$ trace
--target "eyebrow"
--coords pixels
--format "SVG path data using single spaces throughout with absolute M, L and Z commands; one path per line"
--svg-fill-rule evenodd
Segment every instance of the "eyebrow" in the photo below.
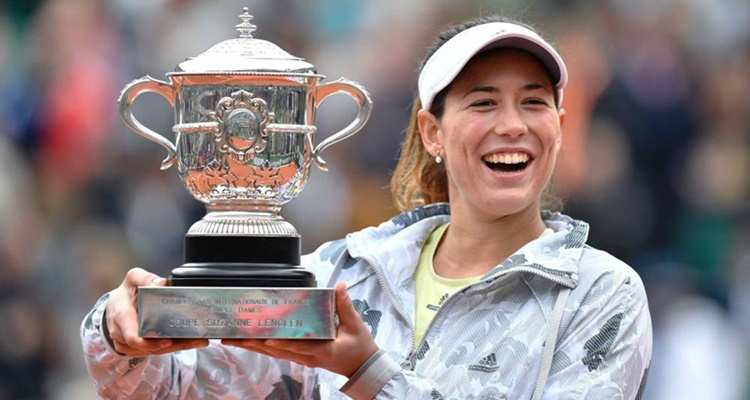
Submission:
M 476 86 L 470 90 L 465 93 L 462 97 L 464 98 L 475 92 L 495 93 L 501 91 L 497 87 L 491 86 Z M 541 84 L 531 82 L 533 83 L 528 83 L 521 87 L 520 91 L 531 91 L 539 89 L 543 89 L 547 92 L 550 92 L 547 87 Z
M 473 93 L 478 92 L 483 92 L 490 93 L 499 92 L 499 89 L 493 86 L 477 86 L 466 92 L 462 97 L 462 98 L 466 98 L 467 97 Z
M 530 91 L 538 89 L 542 89 L 548 92 L 549 92 L 548 88 L 545 86 L 541 84 L 537 83 L 528 83 L 521 88 L 521 91 Z

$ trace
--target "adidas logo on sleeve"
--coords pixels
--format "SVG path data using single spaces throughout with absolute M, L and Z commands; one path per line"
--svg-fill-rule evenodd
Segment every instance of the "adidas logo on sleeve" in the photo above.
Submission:
M 491 353 L 485 357 L 480 360 L 477 364 L 471 365 L 467 368 L 472 371 L 476 371 L 488 373 L 492 373 L 498 370 L 500 368 L 497 364 L 497 359 L 495 353 Z

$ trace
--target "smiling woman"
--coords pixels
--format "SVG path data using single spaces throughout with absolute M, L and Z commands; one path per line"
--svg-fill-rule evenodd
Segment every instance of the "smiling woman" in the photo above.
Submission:
M 555 49 L 528 27 L 496 18 L 483 18 L 450 28 L 441 34 L 421 67 L 418 93 L 392 185 L 394 200 L 403 213 L 386 222 L 323 245 L 318 251 L 303 258 L 303 265 L 315 273 L 318 282 L 336 287 L 336 306 L 340 322 L 336 339 L 328 341 L 259 340 L 222 340 L 221 344 L 198 340 L 149 341 L 136 336 L 135 294 L 137 286 L 164 285 L 165 281 L 143 270 L 133 269 L 120 287 L 101 299 L 83 323 L 82 336 L 88 368 L 101 394 L 113 398 L 127 397 L 315 399 L 353 398 L 358 399 L 580 399 L 599 400 L 640 398 L 651 357 L 651 322 L 644 289 L 639 276 L 627 265 L 608 254 L 587 246 L 588 224 L 544 209 L 541 201 L 560 151 L 565 114 L 562 103 L 567 77 L 566 65 Z
M 539 196 L 550 179 L 561 143 L 561 126 L 565 110 L 555 108 L 554 89 L 546 70 L 535 57 L 522 50 L 499 48 L 484 52 L 469 62 L 451 84 L 446 96 L 443 116 L 438 119 L 429 110 L 418 111 L 418 121 L 423 143 L 429 153 L 434 154 L 439 151 L 443 154 L 448 180 L 449 203 L 466 214 L 453 216 L 454 225 L 457 218 L 480 219 L 484 221 L 505 217 L 537 219 L 535 236 L 545 229 L 539 218 Z

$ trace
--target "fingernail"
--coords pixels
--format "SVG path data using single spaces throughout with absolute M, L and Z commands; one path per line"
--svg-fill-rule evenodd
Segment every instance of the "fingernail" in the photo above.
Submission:
M 160 347 L 167 347 L 171 345 L 172 343 L 172 341 L 167 339 L 168 340 L 162 340 L 158 343 Z
M 151 282 L 154 284 L 160 284 L 166 281 L 166 279 L 162 277 L 157 276 L 153 278 Z

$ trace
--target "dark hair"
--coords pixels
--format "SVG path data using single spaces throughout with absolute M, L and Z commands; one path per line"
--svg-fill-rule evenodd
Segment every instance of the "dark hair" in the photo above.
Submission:
M 422 143 L 417 120 L 417 114 L 422 107 L 418 94 L 415 98 L 409 124 L 407 128 L 398 163 L 391 179 L 391 191 L 395 206 L 401 211 L 408 210 L 426 204 L 449 201 L 447 174 L 443 163 L 435 163 L 431 155 L 427 152 Z M 442 30 L 435 41 L 427 50 L 426 54 L 419 67 L 420 72 L 428 60 L 442 45 L 461 32 L 468 29 L 479 25 L 496 22 L 506 22 L 522 26 L 536 32 L 534 28 L 526 24 L 501 15 L 491 15 L 470 20 L 456 25 L 450 26 Z M 435 96 L 429 111 L 439 120 L 444 112 L 445 98 L 452 84 L 450 84 Z M 543 208 L 558 210 L 561 203 L 551 192 L 549 183 L 542 196 Z

